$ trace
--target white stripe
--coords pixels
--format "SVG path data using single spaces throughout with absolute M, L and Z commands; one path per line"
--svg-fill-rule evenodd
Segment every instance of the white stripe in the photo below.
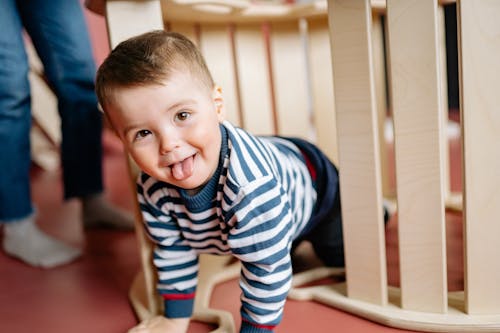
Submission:
M 179 291 L 185 290 L 196 287 L 197 285 L 197 280 L 198 279 L 194 278 L 189 280 L 176 283 L 175 286 L 170 286 L 172 285 L 158 283 L 157 285 L 158 289 L 163 290 L 181 290 Z
M 175 279 L 181 277 L 182 277 L 196 273 L 198 268 L 197 265 L 192 266 L 174 271 L 163 272 L 161 271 L 158 272 L 158 276 L 161 281 L 166 280 Z
M 288 237 L 285 237 L 277 243 L 271 246 L 252 253 L 242 254 L 237 255 L 242 261 L 247 262 L 256 262 L 269 257 L 283 249 L 287 249 L 289 240 Z

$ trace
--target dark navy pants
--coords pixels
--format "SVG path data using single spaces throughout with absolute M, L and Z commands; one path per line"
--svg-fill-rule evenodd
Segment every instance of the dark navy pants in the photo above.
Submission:
M 314 145 L 304 140 L 296 138 L 286 138 L 297 145 L 302 152 L 305 158 L 316 188 L 317 194 L 317 201 L 310 221 L 306 227 L 294 242 L 292 246 L 294 248 L 302 241 L 307 240 L 311 242 L 317 256 L 328 266 L 340 267 L 344 266 L 344 253 L 342 227 L 342 218 L 341 214 L 338 170 L 323 152 L 322 152 Z

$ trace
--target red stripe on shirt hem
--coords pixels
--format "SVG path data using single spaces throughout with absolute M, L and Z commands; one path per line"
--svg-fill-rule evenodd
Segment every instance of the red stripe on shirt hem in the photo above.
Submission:
M 272 331 L 276 326 L 277 325 L 264 325 L 255 323 L 245 320 L 243 320 L 244 322 L 249 324 L 255 327 L 262 329 L 264 329 Z
M 165 300 L 185 300 L 192 299 L 195 297 L 195 293 L 192 293 L 188 294 L 163 294 L 162 297 Z

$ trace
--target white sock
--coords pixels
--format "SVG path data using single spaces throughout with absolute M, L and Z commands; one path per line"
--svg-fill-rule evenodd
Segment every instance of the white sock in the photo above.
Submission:
M 81 256 L 81 250 L 71 247 L 41 231 L 36 224 L 34 215 L 29 217 L 15 222 L 4 223 L 4 231 L 3 248 L 6 253 L 23 261 L 30 265 L 45 268 L 50 268 L 65 264 L 70 262 Z
M 89 228 L 101 228 L 99 227 L 126 230 L 133 230 L 134 226 L 134 220 L 132 214 L 118 208 L 109 203 L 105 198 L 103 194 L 99 194 L 82 198 L 82 210 L 84 227 Z

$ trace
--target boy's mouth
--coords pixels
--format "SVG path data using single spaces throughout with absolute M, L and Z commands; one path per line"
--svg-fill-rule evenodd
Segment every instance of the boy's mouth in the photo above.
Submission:
M 170 166 L 173 178 L 179 181 L 187 178 L 191 176 L 193 172 L 194 166 L 194 161 L 195 155 L 191 155 L 185 159 L 176 163 L 174 163 Z

